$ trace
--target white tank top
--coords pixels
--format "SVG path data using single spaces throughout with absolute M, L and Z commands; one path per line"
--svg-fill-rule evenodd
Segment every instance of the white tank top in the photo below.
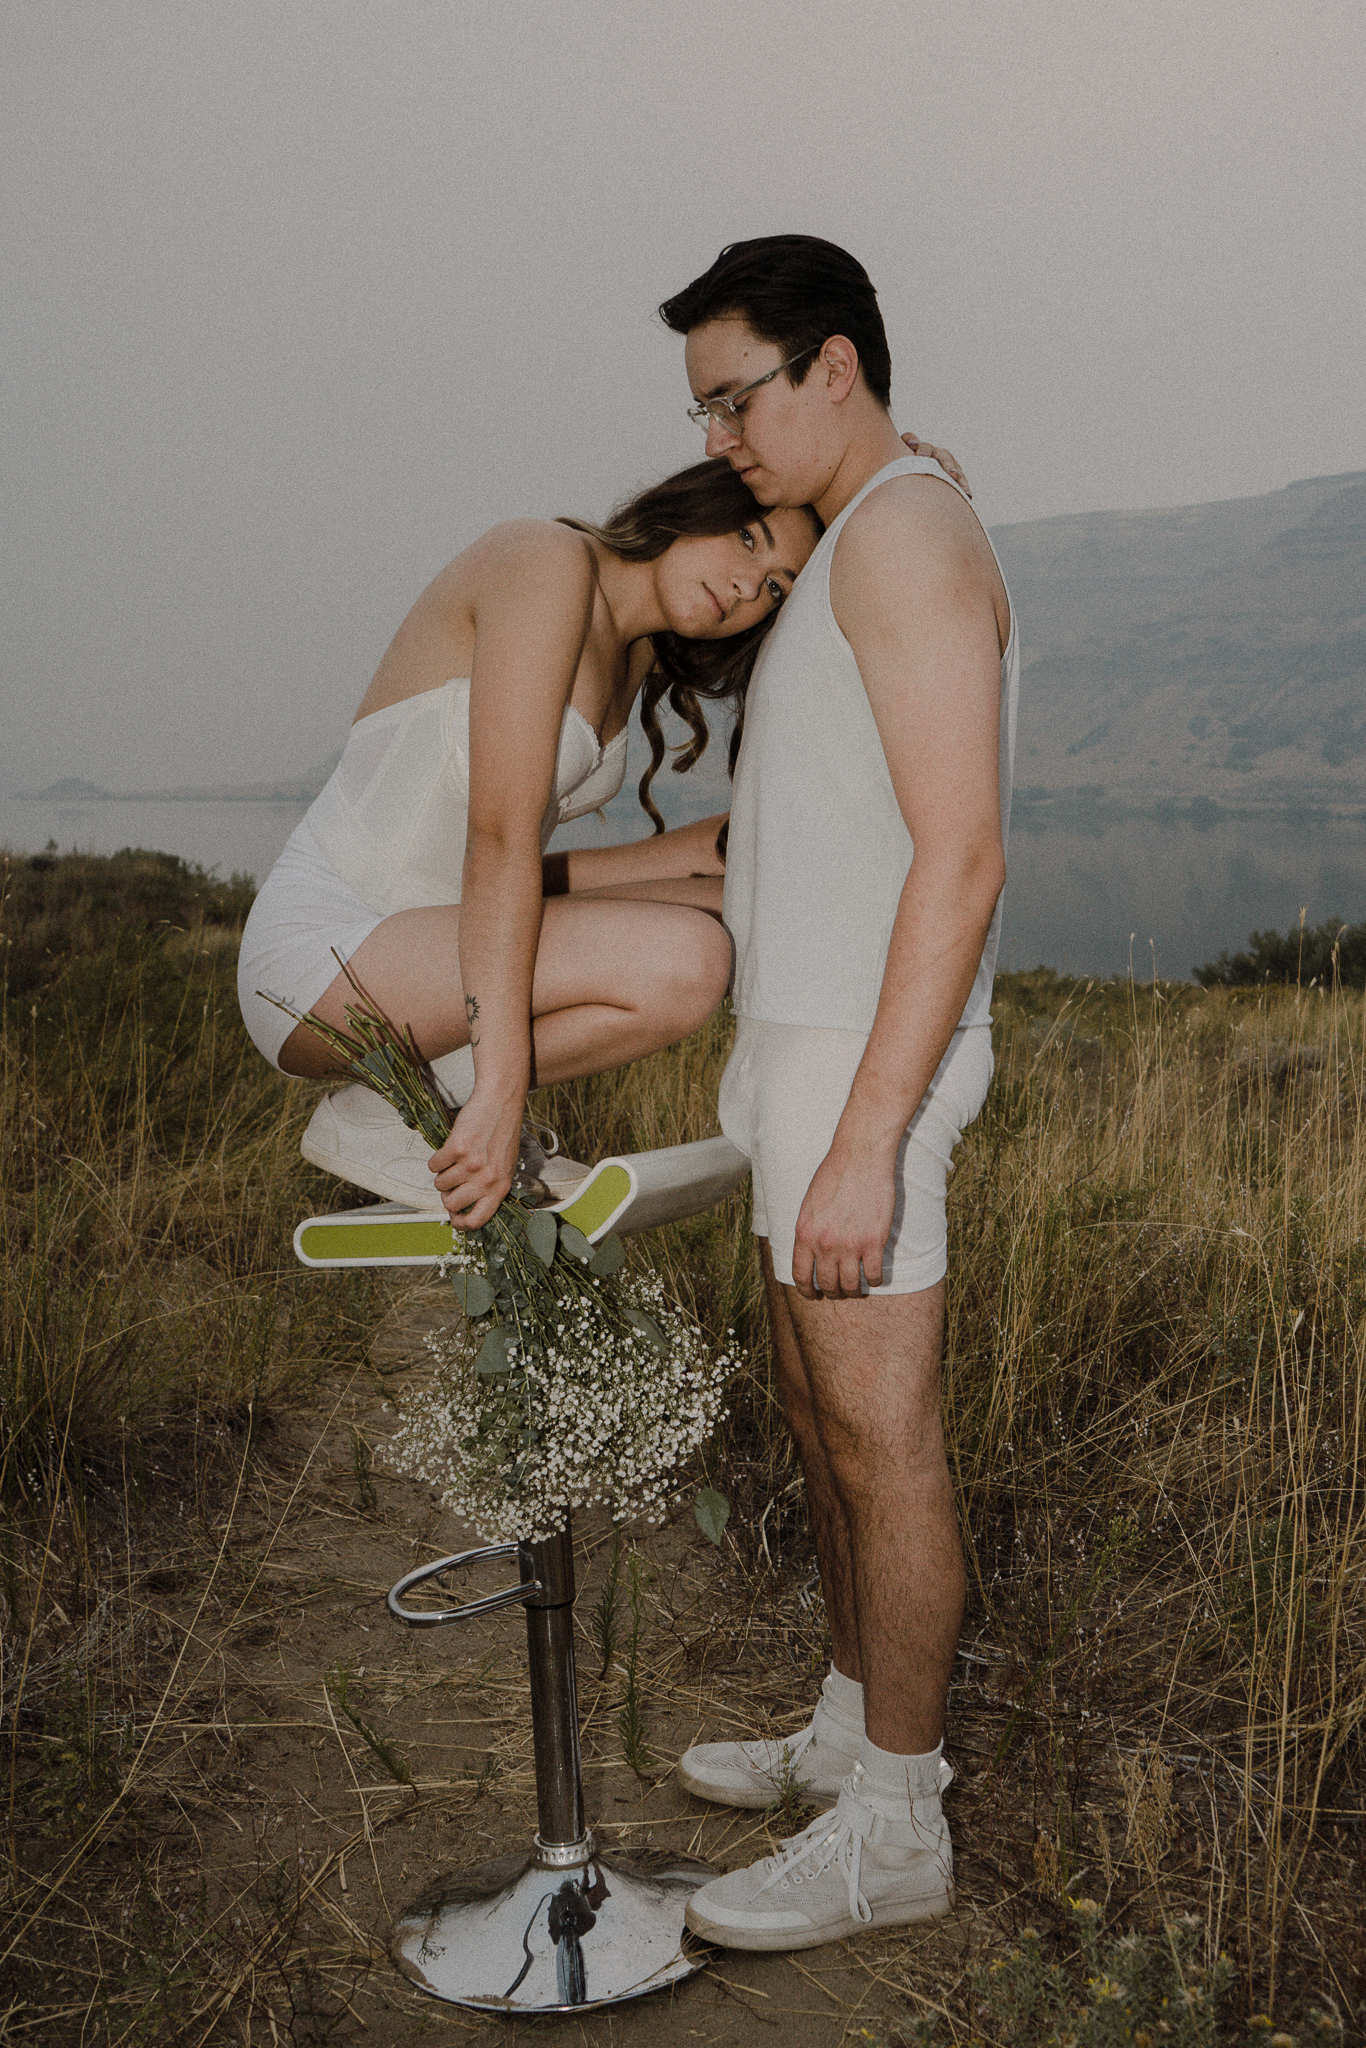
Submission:
M 737 1015 L 769 1022 L 869 1030 L 874 1020 L 892 928 L 914 848 L 894 791 L 872 710 L 851 648 L 834 617 L 829 591 L 831 561 L 843 525 L 870 491 L 893 476 L 944 473 L 928 458 L 907 456 L 876 472 L 831 524 L 799 577 L 762 649 L 748 690 L 743 737 L 735 774 L 727 853 L 723 912 L 738 953 L 733 1000 Z M 1009 643 L 1001 662 L 999 772 L 1002 843 L 1008 835 L 1019 673 L 1018 634 L 1012 605 Z M 987 1022 L 1001 921 L 999 900 L 961 1024 Z
M 307 824 L 325 857 L 365 904 L 377 913 L 460 902 L 468 815 L 469 765 L 469 680 L 456 679 L 369 714 L 352 725 L 339 765 L 305 816 Z M 625 775 L 627 736 L 624 730 L 603 749 L 583 715 L 570 705 L 563 716 L 554 785 L 541 823 L 542 852 L 557 825 L 604 805 L 619 790 Z

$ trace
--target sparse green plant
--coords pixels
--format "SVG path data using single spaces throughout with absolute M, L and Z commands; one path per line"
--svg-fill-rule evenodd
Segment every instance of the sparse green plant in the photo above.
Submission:
M 483 1756 L 477 1769 L 471 1773 L 474 1779 L 476 1797 L 482 1797 L 484 1793 L 492 1788 L 503 1777 L 503 1765 L 501 1760 L 493 1750 L 489 1750 Z
M 1322 1624 L 1321 1604 L 1309 1590 L 1316 1574 L 1291 1515 L 1279 1514 L 1243 1531 L 1242 1567 L 1233 1575 L 1226 1603 L 1229 1622 L 1247 1654 L 1287 1654 L 1295 1665 L 1311 1654 Z
M 644 1617 L 644 1575 L 639 1555 L 633 1549 L 629 1559 L 629 1598 L 631 1625 L 626 1661 L 623 1701 L 618 1717 L 618 1726 L 625 1760 L 632 1771 L 643 1778 L 654 1762 L 648 1747 L 644 1715 L 640 1663 L 640 1648 Z
M 1000 2048 L 1029 2048 L 1069 2042 L 1076 2048 L 1152 2048 L 1169 2041 L 1173 2048 L 1214 2048 L 1235 1971 L 1228 1956 L 1211 1952 L 1204 1928 L 1192 1917 L 1175 1920 L 1149 1936 L 1131 1933 L 1105 1939 L 1100 1931 L 1100 1911 L 1094 1899 L 1069 1900 L 1074 1945 L 1053 1956 L 1039 1930 L 1028 1926 L 1013 1946 L 969 1971 L 972 2036 Z M 917 2048 L 940 2042 L 937 2015 L 913 2019 L 904 2037 Z
M 604 1582 L 590 1615 L 590 1633 L 599 1658 L 599 1679 L 606 1678 L 616 1655 L 618 1643 L 618 1604 L 621 1564 L 621 1530 L 618 1526 L 614 1530 L 611 1552 Z
M 790 1749 L 784 1748 L 778 1769 L 774 1774 L 775 1802 L 768 1810 L 769 1825 L 781 1838 L 797 1834 L 805 1824 L 811 1805 L 809 1794 L 797 1776 Z
M 993 1768 L 999 1768 L 1013 1738 L 1021 1715 L 1059 1656 L 1072 1646 L 1072 1640 L 1079 1618 L 1087 1612 L 1100 1593 L 1115 1579 L 1136 1546 L 1136 1531 L 1127 1518 L 1120 1516 L 1113 1518 L 1096 1554 L 1077 1578 L 1072 1594 L 1048 1641 L 1034 1657 L 1018 1701 L 998 1741 L 992 1761 Z
M 398 1784 L 412 1785 L 411 1768 L 393 1744 L 364 1719 L 349 1698 L 354 1675 L 346 1666 L 338 1665 L 328 1671 L 324 1682 L 329 1699 L 360 1736 L 390 1778 Z
M 365 1515 L 372 1515 L 378 1510 L 378 1496 L 372 1475 L 372 1452 L 370 1444 L 362 1432 L 353 1425 L 352 1430 L 352 1459 L 357 1488 L 356 1503 L 359 1512 Z
M 127 1724 L 102 1701 L 93 1673 L 80 1674 L 69 1668 L 63 1676 L 61 1693 L 45 1713 L 37 1750 L 42 1775 L 25 1790 L 34 1812 L 45 1817 L 66 1834 L 117 1793 L 127 1749 Z

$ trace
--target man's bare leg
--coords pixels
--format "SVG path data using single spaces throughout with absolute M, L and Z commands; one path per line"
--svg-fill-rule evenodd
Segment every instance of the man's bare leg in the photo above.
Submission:
M 782 1391 L 807 1472 L 834 1639 L 846 1636 L 851 1615 L 861 1670 L 865 1732 L 852 1771 L 840 1779 L 834 1806 L 768 1858 L 705 1884 L 687 1903 L 688 1926 L 707 1939 L 743 1949 L 799 1948 L 880 1925 L 938 1917 L 953 1905 L 952 1848 L 941 1802 L 945 1775 L 940 1752 L 948 1681 L 962 1617 L 965 1575 L 938 1409 L 944 1285 L 914 1295 L 809 1301 L 776 1283 L 765 1259 Z M 824 1694 L 803 1756 L 810 1758 L 822 1748 Z
M 824 1680 L 811 1722 L 796 1737 L 705 1743 L 691 1746 L 679 1762 L 679 1781 L 696 1795 L 732 1805 L 756 1807 L 771 1805 L 791 1775 L 813 1802 L 833 1803 L 842 1782 L 858 1760 L 864 1737 L 863 1699 L 847 1519 L 816 1424 L 811 1389 L 784 1288 L 775 1280 L 769 1244 L 758 1240 L 772 1327 L 778 1396 L 795 1440 L 807 1489 L 830 1631 L 833 1669 Z
M 782 1286 L 776 1279 L 768 1240 L 758 1240 L 773 1339 L 779 1399 L 796 1444 L 806 1486 L 830 1634 L 834 1668 L 858 1684 L 862 1679 L 848 1524 L 829 1460 L 817 1429 L 811 1387 L 787 1299 L 793 1290 Z
M 843 1608 L 838 1517 L 830 1511 L 829 1490 L 842 1510 L 846 1530 L 867 1737 L 881 1749 L 901 1755 L 927 1754 L 942 1740 L 948 1685 L 962 1620 L 966 1580 L 956 1511 L 943 1441 L 939 1399 L 945 1287 L 941 1284 L 917 1294 L 808 1302 L 791 1287 L 781 1290 L 804 1380 L 796 1386 L 797 1429 L 807 1433 L 821 1505 L 812 1507 L 830 1554 L 834 1597 Z

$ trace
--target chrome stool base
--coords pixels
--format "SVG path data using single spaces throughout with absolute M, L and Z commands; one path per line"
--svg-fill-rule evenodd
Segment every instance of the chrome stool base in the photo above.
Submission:
M 675 1983 L 704 1965 L 707 1949 L 684 1938 L 686 1900 L 715 1872 L 686 1858 L 628 1854 L 608 1859 L 599 1856 L 584 1821 L 573 1634 L 574 1575 L 568 1518 L 562 1531 L 545 1540 L 491 1546 L 439 1560 L 404 1576 L 388 1594 L 389 1611 L 411 1627 L 445 1626 L 520 1604 L 526 1615 L 539 1827 L 529 1852 L 437 1881 L 397 1918 L 390 1935 L 390 1953 L 403 1974 L 431 1995 L 461 2005 L 513 2012 L 568 2012 L 630 1999 Z M 444 1577 L 473 1564 L 516 1557 L 520 1583 L 456 1606 L 415 1607 L 413 1597 L 444 1599 Z
M 575 2012 L 637 1997 L 676 1983 L 703 1965 L 707 1951 L 683 1933 L 687 1897 L 714 1873 L 702 1865 L 662 1855 L 598 1857 L 589 1841 L 582 1860 L 569 1867 L 558 1860 L 549 1868 L 537 1858 L 509 1858 L 437 1882 L 399 1916 L 391 1933 L 390 1952 L 399 1969 L 425 1992 L 458 2005 L 516 2013 Z

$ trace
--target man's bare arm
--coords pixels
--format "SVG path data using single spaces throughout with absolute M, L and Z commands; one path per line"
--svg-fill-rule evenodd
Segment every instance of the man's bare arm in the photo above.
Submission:
M 970 992 L 1005 873 L 999 814 L 999 686 L 1001 651 L 1009 626 L 1006 596 L 989 547 L 968 508 L 941 483 L 912 477 L 887 483 L 858 509 L 839 539 L 831 580 L 832 605 L 857 659 L 915 854 L 896 913 L 875 1021 L 832 1144 L 808 1191 L 798 1222 L 793 1280 L 803 1294 L 857 1294 L 860 1268 L 876 1277 L 894 1210 L 893 1170 L 900 1140 L 946 1049 Z

